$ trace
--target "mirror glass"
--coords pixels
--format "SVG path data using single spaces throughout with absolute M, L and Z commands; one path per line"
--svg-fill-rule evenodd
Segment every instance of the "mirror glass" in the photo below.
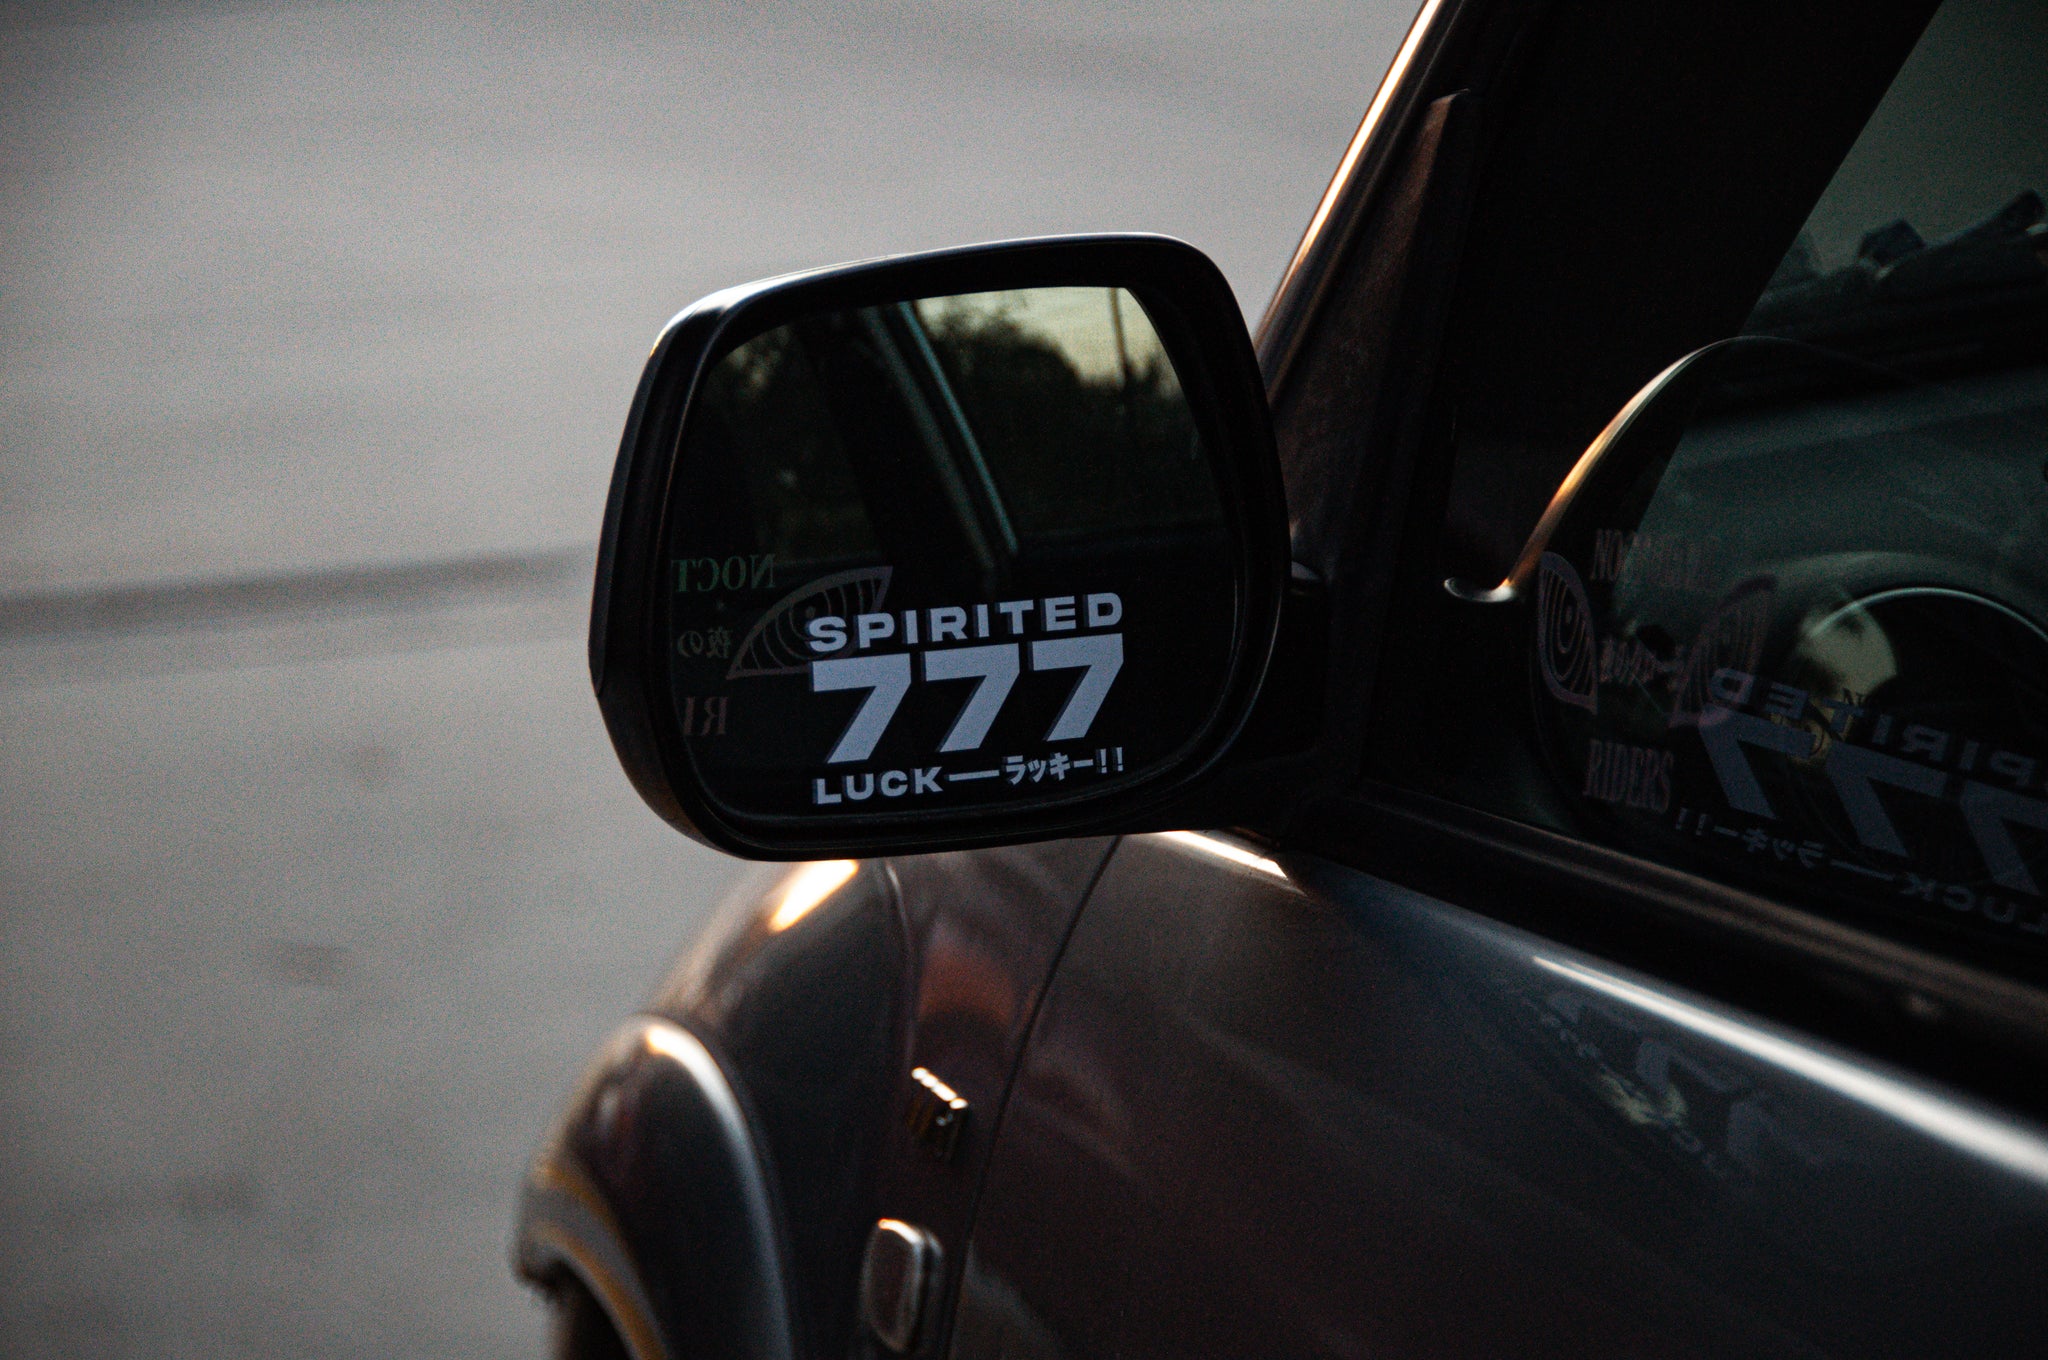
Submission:
M 1137 296 L 1117 288 L 1064 287 L 915 299 L 799 317 L 733 347 L 705 376 L 687 414 L 664 530 L 670 688 L 676 721 L 709 795 L 742 814 L 841 817 L 1071 798 L 1142 778 L 1194 739 L 1214 713 L 1232 657 L 1241 609 L 1235 540 L 1211 456 L 1164 339 Z

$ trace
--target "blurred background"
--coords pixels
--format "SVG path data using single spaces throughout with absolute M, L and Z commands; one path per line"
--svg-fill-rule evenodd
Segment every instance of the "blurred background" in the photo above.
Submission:
M 743 868 L 662 827 L 625 785 L 590 699 L 581 646 L 591 557 L 615 442 L 646 347 L 666 317 L 713 288 L 802 266 L 1013 235 L 1134 228 L 1182 235 L 1217 259 L 1254 322 L 1413 12 L 1409 0 L 894 4 L 496 5 L 109 1 L 0 5 L 0 1213 L 0 1354 L 26 1356 L 538 1356 L 544 1320 L 504 1265 L 515 1191 L 527 1156 L 596 1044 L 643 996 Z

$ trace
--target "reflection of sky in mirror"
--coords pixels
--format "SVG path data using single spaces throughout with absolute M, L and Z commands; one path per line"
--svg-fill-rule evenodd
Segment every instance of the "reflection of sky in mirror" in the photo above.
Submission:
M 1169 391 L 1178 387 L 1159 339 L 1140 303 L 1125 290 L 1086 287 L 1056 287 L 971 294 L 921 300 L 916 305 L 920 319 L 931 326 L 948 317 L 968 320 L 1004 318 L 1029 335 L 1041 339 L 1060 350 L 1083 378 L 1097 381 L 1120 378 L 1126 366 L 1136 374 L 1156 363 Z

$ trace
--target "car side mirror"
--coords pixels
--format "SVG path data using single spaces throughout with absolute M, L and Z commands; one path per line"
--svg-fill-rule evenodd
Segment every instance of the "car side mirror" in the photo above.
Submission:
M 600 707 L 628 776 L 658 814 L 697 839 L 756 859 L 920 851 L 1120 829 L 1178 796 L 1217 764 L 1246 722 L 1269 662 L 1288 574 L 1284 504 L 1262 383 L 1235 299 L 1218 270 L 1197 250 L 1166 238 L 1118 235 L 989 245 L 789 276 L 713 294 L 670 322 L 649 358 L 622 442 L 603 530 L 589 652 Z

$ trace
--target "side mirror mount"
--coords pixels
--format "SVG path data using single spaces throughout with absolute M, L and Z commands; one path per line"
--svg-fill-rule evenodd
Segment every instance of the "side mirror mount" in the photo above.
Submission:
M 1199 784 L 1239 737 L 1266 675 L 1289 577 L 1284 503 L 1262 383 L 1234 296 L 1212 262 L 1189 245 L 1156 236 L 1110 236 L 1005 243 L 826 269 L 717 292 L 672 320 L 651 352 L 624 434 L 607 509 L 591 618 L 590 661 L 600 707 L 628 777 L 660 816 L 696 839 L 752 858 L 915 852 L 1131 829 Z

